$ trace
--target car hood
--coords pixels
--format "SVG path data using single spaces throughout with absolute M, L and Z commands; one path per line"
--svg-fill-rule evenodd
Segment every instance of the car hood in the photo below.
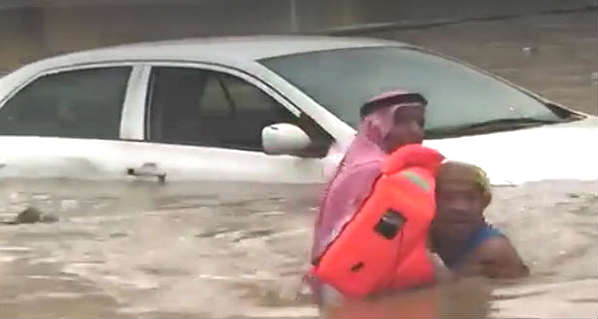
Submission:
M 472 136 L 434 140 L 425 140 L 424 145 L 437 149 L 449 159 L 467 162 L 478 165 L 487 172 L 492 184 L 519 184 L 532 181 L 551 180 L 598 180 L 598 118 L 591 116 L 585 119 L 567 123 L 548 125 L 525 129 Z

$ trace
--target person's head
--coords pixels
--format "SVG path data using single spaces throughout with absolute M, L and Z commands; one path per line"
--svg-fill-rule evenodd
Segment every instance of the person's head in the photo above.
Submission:
M 384 93 L 375 97 L 363 105 L 360 111 L 362 121 L 367 129 L 371 130 L 375 127 L 375 133 L 369 136 L 370 140 L 379 145 L 381 149 L 387 153 L 391 153 L 401 146 L 409 144 L 418 144 L 422 142 L 424 136 L 425 112 L 426 100 L 421 94 L 396 90 Z
M 466 237 L 486 222 L 483 213 L 485 209 L 489 204 L 491 200 L 491 190 L 489 181 L 485 172 L 477 166 L 465 163 L 452 161 L 447 161 L 441 165 L 437 173 L 436 182 L 436 199 L 437 211 L 435 219 L 433 223 L 433 230 L 456 238 Z

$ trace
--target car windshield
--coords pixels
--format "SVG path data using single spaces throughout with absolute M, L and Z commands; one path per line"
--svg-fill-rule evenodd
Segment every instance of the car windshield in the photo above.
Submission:
M 259 61 L 265 66 L 281 76 L 354 128 L 359 124 L 359 107 L 372 97 L 387 90 L 402 89 L 422 93 L 429 102 L 426 112 L 426 131 L 428 136 L 438 134 L 469 134 L 466 130 L 471 127 L 480 128 L 481 123 L 501 124 L 501 130 L 518 125 L 565 121 L 540 101 L 509 85 L 492 77 L 461 64 L 435 55 L 410 48 L 392 47 L 372 47 L 323 51 L 269 58 Z

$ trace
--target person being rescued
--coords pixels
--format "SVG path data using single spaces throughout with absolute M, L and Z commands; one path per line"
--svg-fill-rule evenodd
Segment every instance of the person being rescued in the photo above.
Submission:
M 389 290 L 400 290 L 428 284 L 434 281 L 435 265 L 426 248 L 426 240 L 435 209 L 434 203 L 435 173 L 444 158 L 437 151 L 421 146 L 424 135 L 424 113 L 427 102 L 421 94 L 396 90 L 379 95 L 363 105 L 360 111 L 362 119 L 357 134 L 328 185 L 316 220 L 311 258 L 312 267 L 306 278 L 320 307 L 339 303 L 352 298 L 359 299 Z
M 489 180 L 483 170 L 476 166 L 462 162 L 446 161 L 439 168 L 436 179 L 436 197 L 437 211 L 431 227 L 430 238 L 431 249 L 441 258 L 444 263 L 457 277 L 466 276 L 482 276 L 492 278 L 515 278 L 529 275 L 529 270 L 507 237 L 497 228 L 486 222 L 484 215 L 484 211 L 491 201 L 492 196 Z

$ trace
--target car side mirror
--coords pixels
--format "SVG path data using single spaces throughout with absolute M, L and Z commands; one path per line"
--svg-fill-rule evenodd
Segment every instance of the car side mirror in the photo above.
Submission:
M 311 143 L 309 136 L 300 128 L 292 124 L 284 123 L 278 123 L 265 127 L 262 131 L 262 143 L 264 151 L 268 154 L 275 155 L 293 155 L 298 153 L 307 148 Z

